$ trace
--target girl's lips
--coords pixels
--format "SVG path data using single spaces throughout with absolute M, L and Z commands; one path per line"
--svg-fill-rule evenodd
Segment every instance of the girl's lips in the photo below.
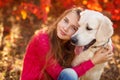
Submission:
M 66 35 L 64 31 L 60 30 L 60 31 L 62 35 Z

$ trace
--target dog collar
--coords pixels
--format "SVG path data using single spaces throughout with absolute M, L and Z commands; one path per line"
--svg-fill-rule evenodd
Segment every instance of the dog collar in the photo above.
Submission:
M 109 41 L 111 39 L 108 39 L 107 42 L 104 43 L 104 44 L 97 46 L 92 46 L 92 48 L 104 47 L 105 47 L 105 46 Z

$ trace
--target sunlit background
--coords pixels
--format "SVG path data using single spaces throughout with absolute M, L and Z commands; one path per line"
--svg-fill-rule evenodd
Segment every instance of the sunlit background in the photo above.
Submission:
M 112 38 L 113 42 L 114 50 L 114 58 L 111 62 L 110 60 L 109 63 L 106 67 L 102 75 L 101 80 L 120 80 L 120 0 L 0 0 L 0 80 L 19 80 L 20 75 L 21 73 L 23 60 L 25 52 L 26 46 L 31 38 L 31 37 L 36 31 L 42 27 L 48 26 L 48 28 L 50 24 L 56 20 L 56 19 L 63 11 L 72 7 L 80 6 L 86 9 L 88 8 L 89 9 L 96 10 L 102 13 L 107 16 L 112 20 L 114 29 L 114 34 Z

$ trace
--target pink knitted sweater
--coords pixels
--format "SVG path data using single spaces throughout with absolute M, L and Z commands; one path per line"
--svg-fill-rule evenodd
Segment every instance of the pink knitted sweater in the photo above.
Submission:
M 45 80 L 44 76 L 42 74 L 42 70 L 45 64 L 45 57 L 50 48 L 50 44 L 49 37 L 47 33 L 40 33 L 36 35 L 32 38 L 32 39 L 27 47 L 27 48 L 24 60 L 23 68 L 21 76 L 21 80 Z M 58 77 L 63 68 L 61 67 L 59 63 L 55 63 L 57 64 L 48 65 L 46 69 L 46 72 L 54 79 L 52 80 L 57 80 Z M 85 74 L 86 72 L 87 71 L 93 67 L 95 65 L 90 61 L 92 60 L 89 60 L 83 63 L 78 66 L 72 68 L 77 72 L 77 73 L 79 77 Z M 51 59 L 48 64 L 51 63 L 53 63 L 51 62 L 55 59 Z

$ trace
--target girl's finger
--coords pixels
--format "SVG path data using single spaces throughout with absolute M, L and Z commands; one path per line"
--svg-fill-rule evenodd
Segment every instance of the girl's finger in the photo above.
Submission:
M 96 52 L 101 53 L 102 53 L 104 49 L 104 47 L 102 47 Z
M 111 49 L 113 48 L 109 45 L 105 46 L 107 47 L 103 47 L 107 50 Z
M 113 56 L 113 52 L 112 52 L 108 54 L 108 57 L 112 57 Z
M 109 57 L 108 60 L 112 60 L 113 58 L 114 57 Z

